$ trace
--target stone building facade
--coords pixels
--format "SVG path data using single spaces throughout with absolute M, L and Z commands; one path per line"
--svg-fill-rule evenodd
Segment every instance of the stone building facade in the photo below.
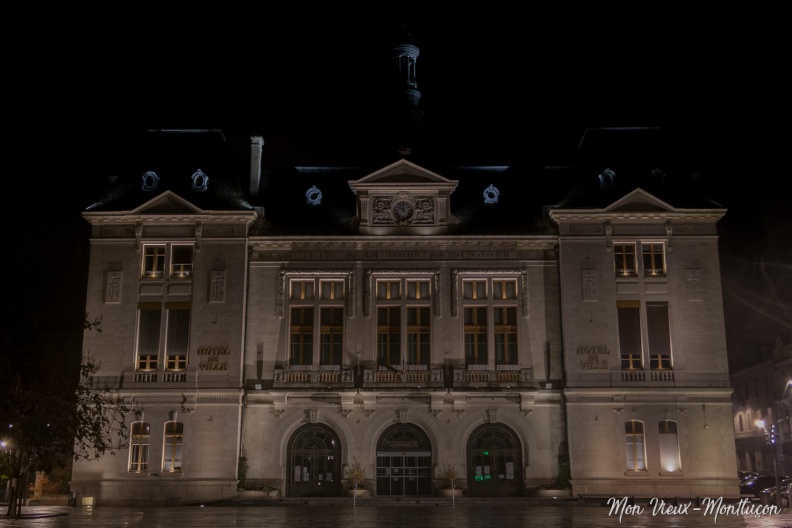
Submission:
M 339 495 L 352 485 L 382 496 L 431 496 L 451 483 L 469 496 L 527 496 L 540 487 L 566 486 L 571 496 L 738 496 L 716 227 L 725 210 L 689 185 L 689 173 L 633 149 L 609 148 L 625 136 L 655 137 L 656 130 L 590 130 L 570 165 L 461 165 L 402 147 L 395 159 L 333 166 L 277 165 L 263 154 L 263 138 L 250 139 L 249 185 L 241 186 L 222 131 L 149 132 L 144 147 L 123 163 L 111 188 L 82 214 L 92 229 L 86 312 L 102 318 L 102 332 L 85 333 L 84 349 L 102 364 L 93 383 L 116 392 L 128 408 L 129 447 L 114 456 L 74 463 L 72 490 L 101 504 L 210 501 L 234 497 L 239 487 L 273 490 L 285 497 Z M 413 65 L 419 51 L 413 44 L 394 47 L 397 65 Z M 419 101 L 412 67 L 401 70 L 409 107 Z M 366 473 L 349 483 L 348 469 L 359 464 Z

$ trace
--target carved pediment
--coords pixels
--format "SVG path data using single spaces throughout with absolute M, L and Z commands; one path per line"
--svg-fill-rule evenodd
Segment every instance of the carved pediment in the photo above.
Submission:
M 639 188 L 623 197 L 604 209 L 605 212 L 637 212 L 641 211 L 650 212 L 665 211 L 669 212 L 675 210 L 672 206 Z
M 445 233 L 449 219 L 449 196 L 456 188 L 458 182 L 446 178 L 406 160 L 402 159 L 362 178 L 348 183 L 357 196 L 359 216 L 359 228 L 361 233 L 372 234 L 404 234 L 433 235 Z
M 202 214 L 201 210 L 189 202 L 170 191 L 166 191 L 158 196 L 136 208 L 132 213 L 138 215 L 150 215 L 148 214 L 165 215 Z
M 457 187 L 457 182 L 448 179 L 406 160 L 402 159 L 357 180 L 349 182 L 350 187 L 356 191 L 364 188 L 391 187 L 395 186 L 402 187 L 407 186 L 411 187 L 416 186 L 420 188 L 426 186 L 436 189 L 446 189 L 450 192 Z

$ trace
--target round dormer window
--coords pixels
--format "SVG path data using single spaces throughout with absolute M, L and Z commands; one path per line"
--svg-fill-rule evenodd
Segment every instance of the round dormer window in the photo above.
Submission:
M 305 194 L 307 201 L 308 205 L 320 205 L 323 197 L 322 192 L 315 186 L 313 186 L 307 190 Z
M 147 171 L 142 177 L 142 187 L 141 187 L 143 191 L 149 191 L 156 190 L 157 186 L 158 186 L 159 178 L 155 172 L 151 171 Z
M 208 176 L 199 169 L 192 175 L 192 190 L 197 191 L 206 191 L 208 184 Z
M 494 185 L 490 185 L 484 190 L 483 195 L 485 204 L 493 204 L 498 202 L 500 192 Z

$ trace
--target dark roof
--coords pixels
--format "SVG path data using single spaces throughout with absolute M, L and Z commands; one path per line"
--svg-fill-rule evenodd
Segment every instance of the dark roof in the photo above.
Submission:
M 157 130 L 148 132 L 119 143 L 114 152 L 108 153 L 109 176 L 114 180 L 106 193 L 86 209 L 90 211 L 128 211 L 136 208 L 166 191 L 171 191 L 203 210 L 229 210 L 252 209 L 241 190 L 239 180 L 223 133 L 218 130 Z M 148 173 L 156 174 L 147 178 L 148 189 L 144 183 L 144 176 Z M 202 174 L 197 178 L 193 178 L 199 170 Z M 201 184 L 205 182 L 205 189 Z
M 638 188 L 642 189 L 676 208 L 723 208 L 720 204 L 708 196 L 699 180 L 695 152 L 691 152 L 679 136 L 659 128 L 598 128 L 587 130 L 582 138 L 573 162 L 573 183 L 569 191 L 556 203 L 555 208 L 604 208 Z

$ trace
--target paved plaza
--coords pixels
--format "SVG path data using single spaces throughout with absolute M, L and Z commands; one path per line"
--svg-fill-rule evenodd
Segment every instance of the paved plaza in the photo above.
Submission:
M 756 515 L 722 511 L 716 516 L 715 511 L 693 510 L 694 503 L 683 513 L 653 511 L 652 506 L 643 503 L 638 509 L 623 508 L 620 515 L 609 506 L 583 504 L 574 500 L 554 503 L 519 500 L 440 500 L 402 501 L 369 499 L 347 500 L 339 499 L 324 502 L 295 500 L 262 502 L 254 504 L 176 506 L 172 507 L 106 507 L 31 506 L 23 509 L 23 517 L 18 519 L 0 517 L 0 527 L 20 526 L 45 528 L 68 527 L 131 527 L 152 528 L 167 527 L 190 528 L 197 527 L 322 528 L 477 528 L 486 527 L 509 528 L 541 527 L 592 528 L 642 527 L 673 528 L 725 527 L 792 528 L 792 510 L 784 508 L 780 513 Z

